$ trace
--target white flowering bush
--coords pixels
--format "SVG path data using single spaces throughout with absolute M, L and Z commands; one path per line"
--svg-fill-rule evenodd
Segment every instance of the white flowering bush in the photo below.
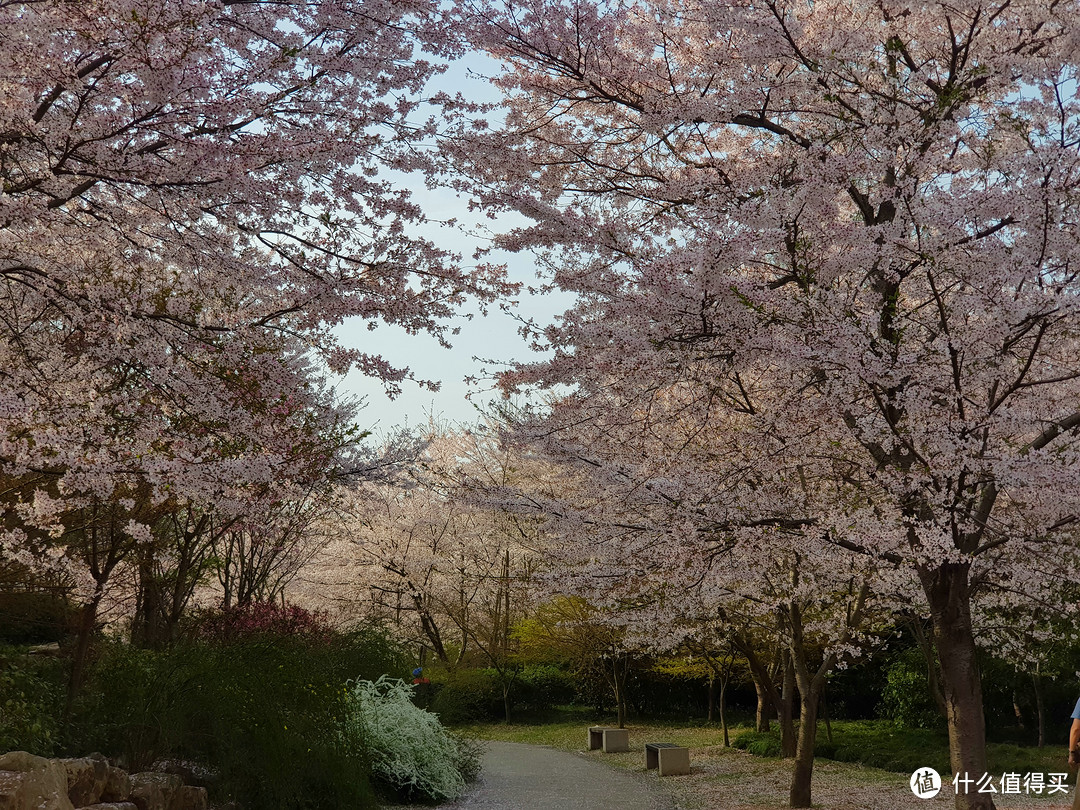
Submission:
M 479 769 L 478 754 L 474 747 L 451 734 L 439 721 L 437 716 L 414 705 L 412 701 L 413 687 L 400 680 L 382 676 L 376 681 L 358 680 L 352 686 L 353 705 L 344 731 L 351 741 L 365 748 L 372 762 L 373 775 L 408 799 L 442 801 L 454 799 L 463 793 L 467 780 L 475 776 Z

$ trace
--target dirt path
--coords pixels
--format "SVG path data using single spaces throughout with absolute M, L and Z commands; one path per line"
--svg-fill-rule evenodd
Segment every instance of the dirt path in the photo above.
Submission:
M 442 810 L 593 810 L 679 810 L 669 793 L 658 785 L 655 773 L 638 774 L 622 771 L 579 755 L 539 746 L 494 741 L 484 743 L 483 770 L 479 781 L 464 798 L 450 805 L 444 805 Z

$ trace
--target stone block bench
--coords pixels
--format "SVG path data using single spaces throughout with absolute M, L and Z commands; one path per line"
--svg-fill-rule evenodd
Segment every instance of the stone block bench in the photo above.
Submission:
M 623 752 L 629 751 L 628 730 L 611 727 L 592 726 L 588 730 L 588 750 L 602 749 L 604 753 Z
M 658 769 L 660 776 L 690 774 L 690 768 L 689 749 L 672 743 L 652 742 L 645 744 L 646 769 Z

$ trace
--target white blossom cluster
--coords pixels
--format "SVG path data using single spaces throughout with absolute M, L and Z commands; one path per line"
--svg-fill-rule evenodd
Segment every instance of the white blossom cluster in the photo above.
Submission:
M 416 706 L 412 701 L 412 687 L 400 680 L 382 676 L 375 682 L 363 680 L 355 682 L 352 693 L 354 708 L 345 729 L 346 736 L 361 744 L 370 754 L 375 775 L 400 792 L 420 795 L 438 801 L 451 800 L 461 795 L 466 787 L 461 766 L 465 755 L 460 744 L 440 723 L 437 716 Z

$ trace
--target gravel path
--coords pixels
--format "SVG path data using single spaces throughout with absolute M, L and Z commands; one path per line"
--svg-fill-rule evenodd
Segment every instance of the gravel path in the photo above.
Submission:
M 657 783 L 655 772 L 646 775 L 625 772 L 582 756 L 544 747 L 514 743 L 492 741 L 484 743 L 483 768 L 479 781 L 464 798 L 450 805 L 443 805 L 441 810 L 579 810 L 675 810 L 676 806 L 669 795 Z

